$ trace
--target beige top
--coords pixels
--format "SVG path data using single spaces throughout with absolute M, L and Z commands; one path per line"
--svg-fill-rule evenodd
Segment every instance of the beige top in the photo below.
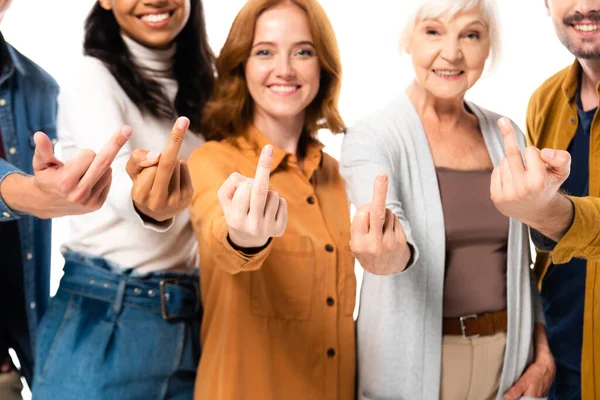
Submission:
M 499 311 L 507 308 L 507 245 L 509 225 L 509 219 L 498 212 L 489 196 L 491 169 L 483 170 L 463 171 L 436 167 L 444 216 L 446 239 L 446 266 L 444 286 L 443 317 L 459 317 L 465 315 Z

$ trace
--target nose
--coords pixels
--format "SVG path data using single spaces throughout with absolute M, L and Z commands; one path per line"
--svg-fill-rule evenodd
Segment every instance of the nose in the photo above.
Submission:
M 463 55 L 458 38 L 453 38 L 449 35 L 443 43 L 443 47 L 441 53 L 442 58 L 443 58 L 450 63 L 453 63 L 463 58 Z
M 282 54 L 277 57 L 275 68 L 275 72 L 277 77 L 284 79 L 290 79 L 295 76 L 295 72 L 291 61 L 289 56 L 285 54 Z
M 162 8 L 167 6 L 169 2 L 168 0 L 145 0 L 144 3 L 145 6 L 149 7 L 158 8 Z
M 600 2 L 597 0 L 580 0 L 577 9 L 577 11 L 584 15 L 586 15 L 590 13 L 596 13 L 600 12 Z

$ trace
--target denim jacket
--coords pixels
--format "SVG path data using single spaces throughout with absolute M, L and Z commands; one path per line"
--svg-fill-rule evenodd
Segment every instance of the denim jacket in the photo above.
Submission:
M 0 185 L 6 176 L 12 173 L 32 174 L 32 161 L 35 145 L 33 138 L 34 132 L 43 131 L 55 142 L 56 138 L 56 121 L 58 85 L 50 75 L 6 43 L 0 33 L 0 49 L 6 61 L 0 73 L 0 132 L 6 154 L 6 160 L 0 158 Z M 33 366 L 22 360 L 32 360 L 35 346 L 35 333 L 40 319 L 46 310 L 49 300 L 51 248 L 51 220 L 43 220 L 16 212 L 5 205 L 0 192 L 0 222 L 12 220 L 17 220 L 19 234 L 26 307 L 23 312 L 27 312 L 28 332 L 18 332 L 29 339 L 30 346 L 19 351 L 28 352 L 24 357 L 19 357 L 25 377 L 30 381 Z M 0 267 L 0 280 L 2 271 Z

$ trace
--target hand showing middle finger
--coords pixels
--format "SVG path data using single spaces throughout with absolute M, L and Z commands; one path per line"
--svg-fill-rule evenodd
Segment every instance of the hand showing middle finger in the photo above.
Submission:
M 127 171 L 133 181 L 132 198 L 138 211 L 150 218 L 159 222 L 167 220 L 173 217 L 189 206 L 193 192 L 189 171 L 186 164 L 177 158 L 189 124 L 189 119 L 180 116 L 174 124 L 168 141 L 162 153 L 150 152 L 138 149 L 133 152 L 127 165 Z

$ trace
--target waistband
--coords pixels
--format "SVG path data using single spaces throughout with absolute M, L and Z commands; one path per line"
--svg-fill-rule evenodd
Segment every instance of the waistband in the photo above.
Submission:
M 72 252 L 65 252 L 64 275 L 61 280 L 59 290 L 78 295 L 112 303 L 115 314 L 119 314 L 124 307 L 133 307 L 160 314 L 166 320 L 201 317 L 201 308 L 198 273 L 166 272 L 157 272 L 144 275 L 136 275 L 133 269 L 118 270 L 115 265 L 100 257 L 90 256 Z
M 507 330 L 508 322 L 508 314 L 506 309 L 501 311 L 479 314 L 475 314 L 452 318 L 443 318 L 443 326 L 442 330 L 444 335 L 460 335 L 465 339 L 476 338 L 482 336 L 490 336 Z

